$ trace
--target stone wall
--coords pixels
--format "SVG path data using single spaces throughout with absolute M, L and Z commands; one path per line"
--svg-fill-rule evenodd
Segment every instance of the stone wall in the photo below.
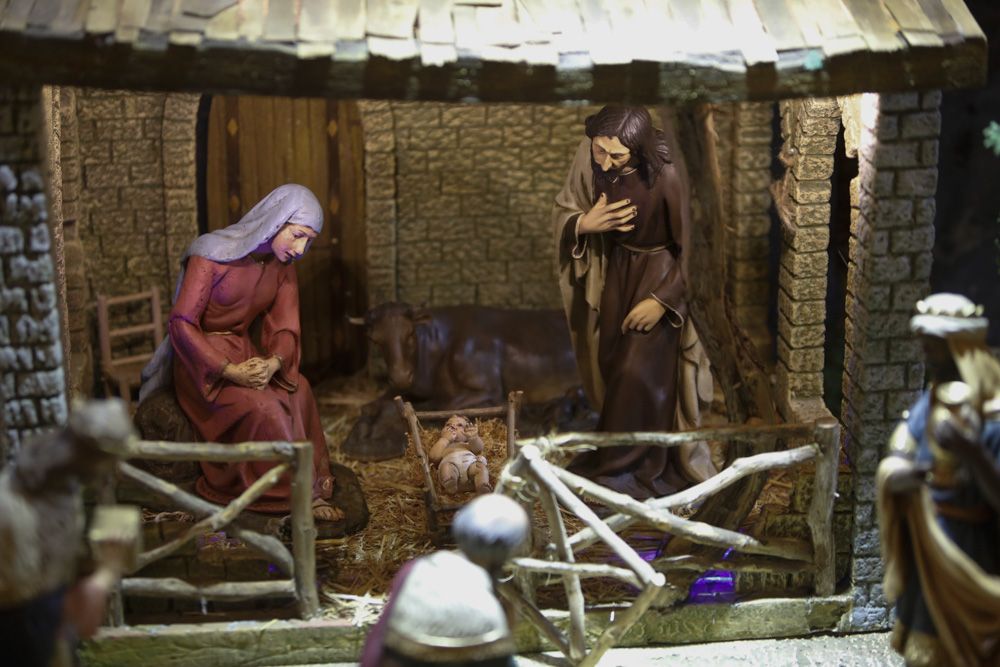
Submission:
M 372 305 L 397 300 L 398 278 L 396 268 L 397 254 L 396 153 L 396 136 L 391 102 L 358 101 L 362 122 L 365 159 L 364 163 L 368 302 Z
M 559 307 L 559 298 L 555 276 L 550 217 L 553 198 L 561 186 L 582 132 L 582 119 L 594 109 L 527 105 L 475 105 L 395 102 L 390 104 L 393 123 L 397 229 L 392 243 L 369 244 L 373 267 L 386 266 L 391 249 L 395 250 L 399 300 L 437 305 L 463 303 L 530 308 Z M 388 166 L 388 156 L 379 156 L 380 167 Z M 393 150 L 387 136 L 383 153 Z M 376 241 L 386 240 L 388 230 Z
M 727 287 L 739 323 L 753 342 L 763 360 L 773 360 L 773 336 L 768 327 L 768 308 L 773 278 L 770 264 L 771 196 L 768 189 L 771 181 L 773 104 L 769 103 L 740 103 L 733 106 L 731 117 L 732 154 L 727 173 L 723 172 L 724 180 L 731 181 L 730 212 L 727 218 L 730 227 L 728 252 L 731 259 L 730 283 Z
M 2 456 L 3 461 L 31 432 L 61 424 L 67 415 L 60 322 L 44 181 L 45 160 L 40 143 L 41 88 L 0 88 L 0 268 L 0 396 L 4 401 Z
M 852 187 L 852 223 L 846 309 L 846 334 L 843 414 L 845 445 L 856 482 L 854 490 L 854 593 L 853 628 L 868 630 L 887 627 L 889 616 L 881 584 L 882 572 L 875 512 L 874 474 L 888 438 L 903 411 L 917 396 L 924 385 L 924 369 L 918 344 L 909 332 L 908 323 L 916 299 L 928 293 L 931 272 L 937 173 L 940 92 L 881 95 L 868 94 L 853 100 L 845 115 L 858 126 L 851 134 L 858 136 L 859 175 Z
M 828 251 L 830 237 L 832 177 L 837 136 L 841 126 L 839 105 L 835 99 L 808 99 L 782 102 L 783 159 L 788 167 L 780 187 L 781 199 L 777 204 L 783 221 L 781 263 L 779 275 L 777 365 L 779 400 L 783 413 L 788 417 L 794 412 L 794 404 L 805 399 L 820 399 L 823 395 L 823 382 L 827 280 L 829 264 Z
M 79 165 L 63 171 L 63 198 L 78 189 L 80 193 L 75 220 L 66 214 L 64 220 L 76 223 L 64 231 L 68 242 L 78 238 L 79 249 L 67 246 L 66 254 L 82 255 L 86 276 L 77 296 L 67 295 L 76 303 L 86 303 L 86 308 L 69 308 L 73 357 L 98 349 L 93 304 L 97 295 L 114 296 L 159 287 L 164 308 L 169 307 L 182 252 L 197 234 L 196 173 L 195 162 L 197 108 L 199 96 L 140 93 L 68 88 L 62 97 L 72 96 L 72 104 L 67 104 L 64 125 L 75 125 L 75 133 L 65 136 L 63 165 L 74 162 Z M 119 308 L 112 312 L 113 324 L 149 322 L 148 307 L 131 309 Z M 151 339 L 121 341 L 131 354 L 151 348 Z M 90 373 L 80 378 L 80 390 L 88 394 L 93 384 L 87 385 Z M 94 369 L 101 362 L 94 357 Z

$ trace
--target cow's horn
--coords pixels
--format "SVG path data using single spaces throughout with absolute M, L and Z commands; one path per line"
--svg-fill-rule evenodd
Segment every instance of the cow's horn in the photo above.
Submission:
M 347 315 L 346 318 L 349 323 L 353 325 L 360 326 L 365 326 L 366 322 L 364 317 L 360 317 Z

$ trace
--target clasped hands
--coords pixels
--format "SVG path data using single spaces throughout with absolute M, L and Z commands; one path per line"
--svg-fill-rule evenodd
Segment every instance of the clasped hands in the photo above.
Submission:
M 277 357 L 273 356 L 268 358 L 254 357 L 238 364 L 228 363 L 223 370 L 223 378 L 237 385 L 262 391 L 269 383 L 274 374 L 281 368 L 281 362 Z

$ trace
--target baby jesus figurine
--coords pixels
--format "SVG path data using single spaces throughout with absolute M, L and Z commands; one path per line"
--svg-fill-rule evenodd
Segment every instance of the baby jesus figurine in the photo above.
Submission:
M 487 493 L 492 491 L 489 479 L 487 460 L 482 454 L 484 445 L 476 426 L 465 417 L 454 415 L 448 419 L 444 426 L 440 437 L 430 451 L 430 461 L 438 465 L 438 479 L 447 494 L 452 495 L 460 491 L 470 491 L 474 490 L 478 493 Z

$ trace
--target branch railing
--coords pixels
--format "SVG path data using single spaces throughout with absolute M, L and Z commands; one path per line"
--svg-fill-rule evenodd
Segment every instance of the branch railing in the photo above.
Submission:
M 163 461 L 203 461 L 222 462 L 275 461 L 277 465 L 265 473 L 241 494 L 224 507 L 213 504 L 126 462 L 118 463 L 118 474 L 201 519 L 174 539 L 140 554 L 133 572 L 174 553 L 200 536 L 216 532 L 227 526 L 230 533 L 268 558 L 287 578 L 278 580 L 227 582 L 205 585 L 198 585 L 175 578 L 137 577 L 131 576 L 121 579 L 122 595 L 181 598 L 200 600 L 237 600 L 268 597 L 289 597 L 298 600 L 300 614 L 306 618 L 317 615 L 319 607 L 316 585 L 315 546 L 316 531 L 312 511 L 313 482 L 312 442 L 249 442 L 234 444 L 163 442 L 161 441 L 131 441 L 127 457 Z M 291 474 L 291 519 L 292 547 L 291 551 L 278 539 L 235 523 L 236 519 L 286 474 Z M 122 624 L 120 606 L 113 623 Z
M 528 503 L 537 498 L 548 520 L 550 542 L 539 551 L 544 558 L 516 558 L 512 563 L 522 590 L 511 584 L 500 587 L 501 594 L 527 617 L 573 664 L 591 667 L 654 602 L 675 602 L 687 594 L 668 584 L 663 571 L 723 569 L 762 572 L 813 572 L 815 593 L 828 596 L 834 592 L 834 551 L 832 523 L 839 450 L 839 424 L 831 418 L 807 424 L 725 427 L 670 433 L 570 433 L 517 441 L 520 451 L 501 478 L 496 490 Z M 768 452 L 739 458 L 717 475 L 678 493 L 643 502 L 570 472 L 549 460 L 565 458 L 560 450 L 588 447 L 646 446 L 675 447 L 695 441 L 747 442 L 752 446 L 779 440 L 802 445 L 782 451 Z M 763 539 L 678 516 L 674 511 L 697 503 L 750 475 L 811 462 L 815 464 L 815 482 L 806 517 L 812 540 Z M 611 577 L 641 590 L 632 605 L 607 626 L 588 653 L 585 628 L 585 604 L 580 579 L 590 577 Z M 670 556 L 648 563 L 618 534 L 639 521 L 694 543 L 737 552 L 740 556 L 733 561 L 697 556 Z M 569 611 L 568 635 L 554 625 L 534 604 L 534 589 L 525 588 L 539 574 L 562 577 Z M 579 553 L 597 542 L 604 542 L 624 566 L 578 562 Z M 583 521 L 586 527 L 571 535 L 567 533 L 559 505 Z M 614 512 L 602 520 L 585 501 L 602 505 Z

